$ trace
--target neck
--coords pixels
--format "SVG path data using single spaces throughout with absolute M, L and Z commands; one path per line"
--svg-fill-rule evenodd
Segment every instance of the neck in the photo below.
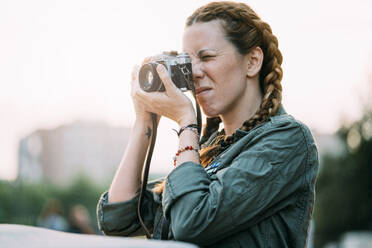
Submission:
M 259 84 L 254 85 L 258 87 L 247 87 L 246 94 L 243 95 L 238 102 L 234 104 L 234 108 L 230 109 L 227 113 L 221 114 L 220 117 L 224 125 L 225 135 L 232 135 L 236 130 L 242 126 L 244 122 L 252 117 L 257 111 L 260 107 L 262 100 L 262 95 L 259 88 Z

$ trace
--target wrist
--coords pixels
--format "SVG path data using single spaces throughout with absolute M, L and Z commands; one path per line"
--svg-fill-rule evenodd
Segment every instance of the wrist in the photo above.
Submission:
M 177 122 L 179 126 L 180 127 L 187 126 L 191 124 L 197 124 L 197 121 L 195 115 L 190 115 L 188 116 L 184 116 Z
M 134 126 L 144 127 L 149 126 L 153 127 L 152 126 L 152 119 L 150 118 L 136 118 L 134 124 Z

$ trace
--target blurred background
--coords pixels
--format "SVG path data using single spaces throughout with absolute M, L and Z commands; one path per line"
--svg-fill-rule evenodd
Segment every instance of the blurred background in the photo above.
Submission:
M 129 83 L 132 67 L 142 61 L 144 57 L 171 50 L 182 50 L 182 35 L 185 19 L 199 6 L 210 1 L 174 1 L 64 0 L 1 0 L 0 6 L 0 222 L 41 226 L 64 231 L 86 233 L 99 233 L 95 215 L 95 207 L 101 193 L 108 188 L 125 147 L 134 118 L 134 114 L 129 92 Z M 295 1 L 254 0 L 246 1 L 272 28 L 284 57 L 283 104 L 288 113 L 309 126 L 316 140 L 319 150 L 320 164 L 311 240 L 312 247 L 366 247 L 372 243 L 372 154 L 372 31 L 372 2 L 363 0 Z M 177 137 L 171 129 L 176 128 L 176 124 L 164 118 L 160 122 L 150 175 L 152 179 L 165 175 L 172 170 L 172 157 L 177 148 Z

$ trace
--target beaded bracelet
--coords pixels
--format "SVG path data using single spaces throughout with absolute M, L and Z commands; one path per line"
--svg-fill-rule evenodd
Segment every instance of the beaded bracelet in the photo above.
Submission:
M 183 148 L 181 148 L 179 149 L 173 158 L 174 162 L 174 166 L 176 166 L 177 157 L 183 152 L 188 150 L 197 152 L 198 154 L 198 149 L 196 149 L 191 146 L 187 146 Z

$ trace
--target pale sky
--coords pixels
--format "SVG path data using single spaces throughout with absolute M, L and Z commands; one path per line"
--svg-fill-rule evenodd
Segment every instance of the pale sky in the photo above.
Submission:
M 145 57 L 169 50 L 181 50 L 182 33 L 185 19 L 199 6 L 210 1 L 188 1 L 165 0 L 160 1 L 86 0 L 0 0 L 0 179 L 10 179 L 15 177 L 17 172 L 17 152 L 19 139 L 40 128 L 52 128 L 80 119 L 101 120 L 113 125 L 131 125 L 134 118 L 129 92 L 129 83 L 131 68 Z M 372 71 L 372 14 L 372 1 L 362 0 L 327 0 L 297 1 L 253 0 L 247 2 L 272 28 L 279 41 L 279 46 L 283 55 L 283 103 L 287 111 L 312 129 L 325 133 L 335 132 L 340 125 L 340 119 L 354 120 L 360 116 L 361 102 L 367 87 L 367 77 Z M 164 171 L 170 170 L 172 154 L 161 149 L 165 146 L 177 148 L 177 140 L 170 128 L 177 126 L 170 121 L 162 120 L 159 129 L 159 137 L 153 161 L 159 165 L 157 169 Z

